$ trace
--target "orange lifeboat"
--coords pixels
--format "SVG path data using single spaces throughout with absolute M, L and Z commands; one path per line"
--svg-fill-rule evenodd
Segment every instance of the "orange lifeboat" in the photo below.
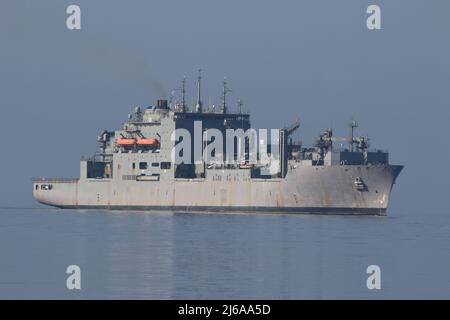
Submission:
M 133 146 L 136 142 L 136 140 L 131 138 L 120 138 L 116 140 L 117 145 L 126 147 Z
M 137 140 L 137 145 L 140 146 L 152 147 L 157 146 L 159 145 L 159 141 L 157 139 L 153 138 L 141 138 Z

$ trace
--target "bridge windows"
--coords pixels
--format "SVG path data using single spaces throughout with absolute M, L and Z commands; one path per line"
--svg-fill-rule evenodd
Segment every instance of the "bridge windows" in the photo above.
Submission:
M 161 162 L 161 169 L 170 169 L 171 167 L 171 162 Z
M 148 170 L 160 168 L 164 170 L 171 169 L 171 162 L 139 162 L 138 164 L 138 168 L 141 170 L 145 170 L 150 169 Z M 136 167 L 136 163 L 133 162 L 132 165 L 132 169 L 135 169 Z
M 139 169 L 144 170 L 146 170 L 148 167 L 147 162 L 140 162 L 139 165 Z

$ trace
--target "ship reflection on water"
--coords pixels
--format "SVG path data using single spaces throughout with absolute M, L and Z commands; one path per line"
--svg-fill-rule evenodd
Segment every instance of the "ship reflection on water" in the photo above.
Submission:
M 450 261 L 448 246 L 449 227 L 443 223 L 445 215 L 435 213 L 433 219 L 423 214 L 412 215 L 396 213 L 388 217 L 280 215 L 249 214 L 211 214 L 140 212 L 114 212 L 35 209 L 1 209 L 0 250 L 2 254 L 0 265 L 0 298 L 108 298 L 167 299 L 286 298 L 392 298 L 449 297 L 449 289 L 442 284 L 450 282 L 450 275 L 446 269 Z M 379 265 L 382 271 L 382 290 L 367 290 L 366 285 L 366 267 L 373 264 Z M 81 268 L 81 290 L 66 290 L 66 267 L 75 264 Z

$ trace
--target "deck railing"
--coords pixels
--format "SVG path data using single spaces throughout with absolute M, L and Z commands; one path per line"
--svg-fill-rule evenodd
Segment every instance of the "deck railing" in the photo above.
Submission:
M 77 178 L 32 178 L 32 182 L 37 183 L 77 183 L 79 179 Z

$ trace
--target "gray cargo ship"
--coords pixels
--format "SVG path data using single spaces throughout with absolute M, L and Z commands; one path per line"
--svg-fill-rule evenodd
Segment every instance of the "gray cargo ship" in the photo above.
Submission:
M 233 113 L 229 112 L 226 102 L 227 87 L 225 81 L 221 108 L 203 108 L 200 92 L 200 79 L 199 75 L 196 105 L 190 111 L 185 102 L 185 81 L 183 81 L 182 96 L 178 102 L 158 100 L 156 105 L 142 109 L 137 107 L 120 128 L 114 131 L 102 131 L 98 137 L 99 149 L 95 156 L 80 159 L 80 178 L 33 178 L 33 196 L 41 203 L 61 208 L 80 209 L 194 211 L 219 212 L 258 212 L 324 214 L 362 214 L 385 215 L 394 183 L 403 166 L 389 164 L 388 153 L 380 150 L 370 150 L 367 137 L 354 136 L 355 122 L 350 123 L 349 137 L 334 137 L 331 129 L 327 129 L 317 139 L 313 147 L 303 147 L 301 143 L 292 141 L 292 134 L 299 126 L 298 121 L 289 127 L 272 130 L 268 139 L 264 130 L 257 139 L 251 135 L 257 131 L 250 128 L 250 115 L 240 111 Z M 207 149 L 215 138 L 209 137 L 209 132 L 232 137 L 231 143 L 224 143 L 222 148 Z M 265 151 L 253 157 L 250 149 L 253 145 Z M 226 152 L 228 161 L 218 161 Z M 194 136 L 194 141 L 186 141 L 185 136 Z M 186 148 L 182 151 L 177 149 L 182 143 Z M 200 158 L 194 156 L 200 152 Z

